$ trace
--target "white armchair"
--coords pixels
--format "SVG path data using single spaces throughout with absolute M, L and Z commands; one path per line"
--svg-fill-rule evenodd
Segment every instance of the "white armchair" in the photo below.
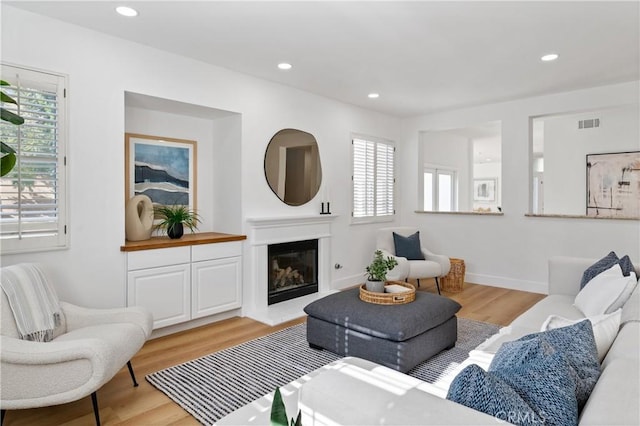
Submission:
M 4 291 L 0 290 L 1 305 L 0 318 L 0 383 L 1 387 L 0 404 L 3 420 L 6 410 L 34 408 L 67 403 L 91 395 L 96 422 L 100 424 L 96 392 L 103 385 L 110 380 L 126 363 L 135 387 L 137 384 L 130 360 L 139 350 L 150 335 L 152 328 L 152 315 L 146 310 L 138 307 L 107 309 L 88 309 L 60 301 L 61 323 L 54 331 L 53 340 L 46 342 L 37 342 L 21 339 L 8 299 Z M 22 268 L 23 264 L 1 268 L 2 275 L 9 268 Z M 36 266 L 40 271 L 44 272 L 40 266 Z
M 400 257 L 396 255 L 393 233 L 406 237 L 415 234 L 419 229 L 410 227 L 393 227 L 389 228 L 382 228 L 377 231 L 376 248 L 382 251 L 385 257 L 390 256 L 394 257 L 399 264 L 387 274 L 387 280 L 399 280 L 416 279 L 418 286 L 420 286 L 420 278 L 434 278 L 437 286 L 438 294 L 440 294 L 439 282 L 438 278 L 448 274 L 451 266 L 449 258 L 447 256 L 435 254 L 425 248 L 420 243 L 420 250 L 425 260 L 409 260 L 405 257 Z

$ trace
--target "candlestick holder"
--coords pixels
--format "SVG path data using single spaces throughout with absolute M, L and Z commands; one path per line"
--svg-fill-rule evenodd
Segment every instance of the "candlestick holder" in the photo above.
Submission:
M 331 214 L 330 207 L 330 202 L 322 202 L 321 205 L 321 210 L 320 214 L 323 215 Z M 325 208 L 325 203 L 326 205 L 326 211 Z

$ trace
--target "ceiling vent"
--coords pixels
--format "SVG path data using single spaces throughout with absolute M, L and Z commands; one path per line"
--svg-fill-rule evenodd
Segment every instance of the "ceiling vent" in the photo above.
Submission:
M 600 126 L 600 119 L 598 118 L 593 118 L 595 119 L 590 119 L 580 120 L 578 123 L 578 128 L 580 129 L 584 129 L 595 128 Z

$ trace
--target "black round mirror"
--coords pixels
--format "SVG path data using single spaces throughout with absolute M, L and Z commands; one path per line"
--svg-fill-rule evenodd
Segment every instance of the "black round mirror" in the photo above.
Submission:
M 276 133 L 271 139 L 267 147 L 264 160 L 265 177 L 270 187 L 276 196 L 285 203 L 292 206 L 297 206 L 305 204 L 315 197 L 320 187 L 322 176 L 321 164 L 317 142 L 312 134 L 297 129 L 283 129 Z

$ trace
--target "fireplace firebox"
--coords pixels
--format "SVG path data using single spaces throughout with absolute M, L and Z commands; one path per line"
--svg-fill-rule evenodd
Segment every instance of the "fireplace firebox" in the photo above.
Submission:
M 268 245 L 268 266 L 269 270 L 268 289 L 268 306 L 277 303 L 314 293 L 318 291 L 318 239 L 298 241 Z

